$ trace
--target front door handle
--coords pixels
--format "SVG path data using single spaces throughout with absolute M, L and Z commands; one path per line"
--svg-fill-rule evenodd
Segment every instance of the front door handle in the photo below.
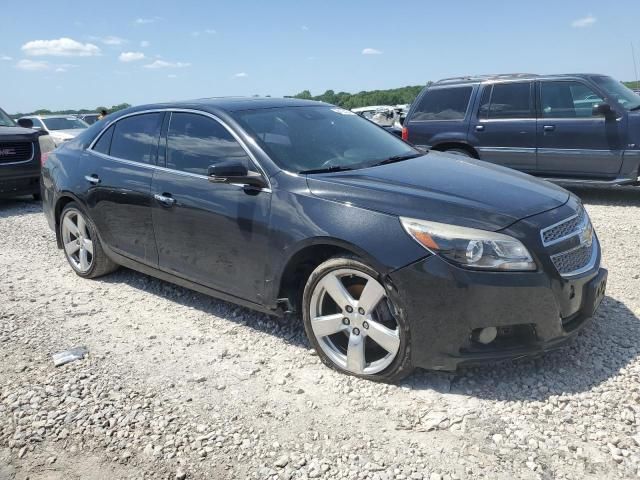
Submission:
M 485 129 L 484 125 L 477 125 L 475 128 L 476 131 L 480 132 L 485 130 Z
M 545 126 L 543 128 L 545 132 L 550 132 L 555 131 L 555 125 L 543 125 Z
M 170 194 L 165 193 L 163 194 L 154 194 L 154 199 L 156 200 L 162 205 L 166 207 L 170 207 L 174 205 L 177 201 L 173 198 L 172 198 Z
M 96 174 L 91 174 L 93 175 L 87 175 L 83 178 L 89 182 L 95 185 L 99 184 L 100 183 L 100 179 L 99 178 Z

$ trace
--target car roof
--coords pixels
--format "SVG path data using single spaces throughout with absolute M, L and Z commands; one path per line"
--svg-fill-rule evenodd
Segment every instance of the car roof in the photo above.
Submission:
M 34 118 L 42 119 L 59 118 L 63 118 L 76 117 L 76 114 L 52 114 L 50 115 L 30 115 L 22 117 L 21 118 L 29 119 Z
M 248 110 L 291 107 L 318 106 L 330 106 L 329 104 L 322 102 L 289 98 L 255 97 L 212 97 L 190 100 L 169 102 L 154 104 L 139 105 L 126 110 L 129 112 L 162 108 L 189 108 L 203 110 L 221 110 L 229 112 Z
M 566 74 L 558 74 L 544 75 L 529 73 L 509 73 L 505 74 L 497 74 L 475 75 L 446 78 L 438 81 L 433 84 L 435 86 L 457 84 L 469 84 L 486 83 L 500 81 L 527 80 L 544 79 L 585 78 L 595 76 L 607 76 L 602 74 L 588 73 Z

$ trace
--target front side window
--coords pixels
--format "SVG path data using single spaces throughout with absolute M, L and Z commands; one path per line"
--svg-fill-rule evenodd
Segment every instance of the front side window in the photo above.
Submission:
M 304 106 L 249 110 L 236 112 L 234 116 L 243 127 L 282 169 L 293 172 L 305 172 L 321 170 L 363 168 L 374 165 L 386 160 L 409 156 L 419 156 L 420 153 L 394 135 L 354 113 L 340 108 L 324 106 Z
M 124 118 L 116 123 L 111 142 L 110 155 L 117 158 L 148 164 L 154 164 L 157 152 L 160 130 L 164 113 L 159 112 L 157 113 L 142 114 Z
M 49 131 L 61 130 L 78 129 L 86 129 L 88 126 L 88 124 L 77 118 L 73 117 L 57 117 L 51 118 L 42 119 Z
M 540 93 L 541 111 L 543 118 L 584 118 L 593 116 L 593 106 L 603 103 L 603 99 L 590 88 L 581 82 L 571 81 L 545 81 L 541 83 Z
M 532 103 L 530 82 L 524 83 L 514 83 L 496 84 L 492 86 L 485 86 L 480 107 L 480 117 L 484 119 L 504 119 L 531 118 L 535 117 Z
M 467 87 L 443 88 L 430 89 L 425 92 L 411 119 L 420 121 L 431 120 L 461 120 L 465 117 L 472 91 L 472 87 Z
M 167 168 L 202 175 L 207 175 L 209 166 L 227 160 L 239 161 L 245 165 L 248 170 L 252 170 L 252 164 L 246 152 L 233 136 L 218 122 L 202 115 L 187 113 L 172 113 L 167 136 Z

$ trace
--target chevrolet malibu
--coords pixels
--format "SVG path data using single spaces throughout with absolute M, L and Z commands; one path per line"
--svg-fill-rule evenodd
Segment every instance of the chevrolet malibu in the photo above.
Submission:
M 123 266 L 278 317 L 290 312 L 301 318 L 309 341 L 325 364 L 341 372 L 375 380 L 397 381 L 416 367 L 451 371 L 462 365 L 536 355 L 563 345 L 586 325 L 604 296 L 607 271 L 600 267 L 601 249 L 588 215 L 578 199 L 566 190 L 516 171 L 451 154 L 420 151 L 354 113 L 327 104 L 291 99 L 204 99 L 136 107 L 111 115 L 45 156 L 42 172 L 43 211 L 71 267 L 80 277 L 97 278 Z

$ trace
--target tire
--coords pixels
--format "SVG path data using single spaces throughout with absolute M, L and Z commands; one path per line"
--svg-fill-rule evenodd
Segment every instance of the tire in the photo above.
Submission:
M 380 276 L 374 269 L 353 256 L 340 256 L 331 258 L 320 265 L 310 274 L 305 286 L 302 301 L 302 314 L 305 331 L 310 342 L 325 365 L 340 372 L 369 380 L 395 383 L 412 372 L 410 353 L 410 331 L 401 309 L 391 302 Z
M 64 208 L 60 216 L 59 227 L 59 234 L 61 238 L 66 259 L 76 274 L 84 278 L 96 278 L 115 271 L 118 267 L 105 253 L 93 222 L 79 207 L 75 202 L 70 202 Z M 67 221 L 71 222 L 75 229 L 70 226 Z
M 470 153 L 470 152 L 464 149 L 460 148 L 452 148 L 450 149 L 444 150 L 444 152 L 456 155 L 463 156 L 469 158 L 477 158 Z

